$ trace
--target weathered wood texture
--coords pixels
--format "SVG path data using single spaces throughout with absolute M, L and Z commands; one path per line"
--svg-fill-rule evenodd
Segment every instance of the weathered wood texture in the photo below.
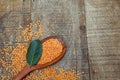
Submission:
M 78 1 L 80 0 L 13 0 L 9 1 L 9 0 L 7 2 L 5 1 L 1 1 L 1 10 L 0 14 L 1 18 L 1 37 L 0 39 L 2 39 L 1 42 L 1 48 L 6 47 L 10 45 L 14 45 L 19 44 L 14 40 L 17 39 L 21 34 L 21 32 L 17 32 L 16 34 L 15 30 L 19 30 L 21 29 L 17 26 L 20 25 L 21 25 L 25 28 L 27 24 L 31 23 L 29 22 L 35 23 L 39 19 L 44 28 L 44 33 L 42 37 L 42 39 L 48 36 L 55 35 L 60 36 L 65 42 L 67 46 L 67 52 L 62 60 L 60 61 L 54 65 L 52 66 L 57 66 L 61 67 L 65 69 L 72 69 L 76 70 L 76 73 L 80 71 L 85 73 L 81 75 L 81 80 L 89 80 L 89 71 L 87 53 L 83 51 L 87 50 L 85 49 L 81 50 L 81 44 L 83 40 L 81 40 L 83 34 L 84 37 L 86 35 L 80 32 L 80 27 L 84 26 L 85 22 L 84 17 L 85 19 L 84 10 L 84 1 L 82 0 Z M 7 44 L 3 45 L 2 46 L 4 40 Z M 21 39 L 21 43 L 23 43 L 22 38 L 19 38 L 20 41 Z M 27 18 L 31 18 L 28 20 L 27 22 Z M 82 47 L 84 47 L 83 44 Z M 5 74 L 5 72 L 2 73 Z M 2 3 L 3 2 L 5 3 Z
M 120 80 L 120 0 L 85 0 L 85 4 L 86 22 L 87 33 L 88 41 L 89 53 L 90 57 L 91 75 L 91 80 Z M 96 72 L 96 73 L 93 72 L 97 71 Z
M 10 45 L 14 45 L 19 44 L 14 40 L 18 39 L 18 36 L 22 34 L 19 32 L 16 33 L 15 30 L 22 30 L 17 25 L 21 25 L 25 28 L 27 24 L 31 23 L 30 22 L 34 23 L 38 20 L 40 20 L 45 30 L 43 35 L 41 39 L 45 38 L 45 37 L 53 35 L 57 35 L 61 37 L 65 42 L 67 46 L 67 52 L 62 60 L 52 66 L 57 66 L 61 67 L 65 69 L 75 69 L 76 73 L 80 71 L 85 73 L 80 75 L 81 76 L 80 80 L 119 80 L 120 78 L 119 73 L 120 75 L 120 21 L 120 0 L 5 0 L 0 0 L 0 48 L 4 48 Z M 6 74 L 3 68 L 2 72 L 0 69 L 0 74 Z M 21 37 L 20 39 L 22 44 L 24 42 Z M 3 43 L 5 40 L 6 44 L 4 45 Z M 1 54 L 0 57 L 2 57 Z

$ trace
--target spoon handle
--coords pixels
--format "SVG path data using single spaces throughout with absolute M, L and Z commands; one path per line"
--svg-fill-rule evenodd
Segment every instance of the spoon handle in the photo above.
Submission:
M 16 80 L 21 80 L 28 74 L 32 71 L 33 71 L 33 67 L 32 69 L 29 65 L 26 65 L 22 71 L 13 79 Z

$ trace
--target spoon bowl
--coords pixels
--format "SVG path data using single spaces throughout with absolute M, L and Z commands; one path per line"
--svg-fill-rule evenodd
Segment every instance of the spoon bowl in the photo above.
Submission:
M 47 62 L 43 64 L 37 64 L 31 67 L 27 64 L 24 68 L 14 79 L 15 80 L 21 80 L 25 77 L 28 76 L 26 75 L 35 70 L 44 68 L 49 66 L 59 61 L 64 55 L 66 51 L 66 46 L 62 39 L 61 39 L 57 36 L 50 36 L 42 40 L 42 44 L 43 43 L 48 40 L 51 39 L 56 39 L 61 43 L 62 47 L 62 52 L 58 55 L 60 56 L 58 56 L 49 62 Z

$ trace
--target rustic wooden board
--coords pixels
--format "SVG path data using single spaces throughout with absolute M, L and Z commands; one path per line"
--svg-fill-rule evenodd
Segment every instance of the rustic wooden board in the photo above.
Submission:
M 90 59 L 91 76 L 91 80 L 120 80 L 120 0 L 85 0 L 85 5 L 86 19 L 87 35 L 88 39 L 88 43 Z M 97 73 L 94 73 L 95 72 Z
M 2 48 L 6 47 L 10 45 L 14 45 L 19 44 L 15 41 L 21 34 L 21 32 L 17 32 L 16 34 L 15 30 L 19 30 L 18 31 L 21 29 L 17 26 L 20 25 L 21 25 L 25 28 L 27 24 L 31 23 L 29 22 L 35 23 L 39 19 L 44 28 L 44 33 L 41 39 L 42 39 L 48 36 L 56 35 L 62 38 L 65 42 L 67 46 L 67 52 L 62 60 L 57 63 L 54 65 L 52 66 L 58 66 L 65 69 L 72 69 L 76 70 L 76 73 L 80 71 L 85 73 L 81 75 L 81 80 L 89 80 L 89 71 L 87 54 L 88 53 L 84 52 L 87 48 L 81 50 L 81 47 L 83 48 L 85 46 L 81 46 L 81 43 L 83 42 L 81 35 L 85 36 L 86 34 L 82 33 L 85 31 L 81 32 L 80 31 L 80 26 L 82 26 L 85 24 L 84 5 L 84 1 L 82 0 L 78 1 L 80 0 L 42 0 L 13 0 L 11 1 L 2 3 L 2 1 L 1 0 L 1 4 L 4 5 L 1 10 L 0 15 L 1 16 L 0 23 L 1 24 L 0 26 L 4 26 L 1 29 L 1 35 L 0 39 L 2 40 L 0 45 L 1 45 Z M 2 44 L 3 41 L 7 42 L 7 44 L 3 45 Z M 23 43 L 21 38 L 18 39 L 22 41 L 19 43 Z M 29 20 L 26 19 L 29 18 Z M 86 45 L 86 40 L 85 43 Z M 5 73 L 4 71 L 3 74 Z M 8 5 L 5 5 L 6 4 Z M 5 36 L 2 36 L 3 35 Z
M 27 24 L 31 23 L 30 22 L 34 23 L 38 20 L 40 20 L 45 30 L 45 31 L 41 39 L 45 38 L 45 37 L 53 35 L 57 35 L 61 37 L 65 42 L 67 46 L 67 52 L 62 60 L 52 66 L 57 66 L 61 67 L 65 69 L 75 69 L 76 73 L 80 71 L 82 72 L 80 80 L 119 80 L 120 78 L 119 74 L 120 74 L 120 42 L 120 0 L 9 0 L 3 1 L 5 0 L 0 0 L 0 48 L 4 48 L 10 45 L 14 45 L 19 44 L 15 41 L 21 33 L 19 32 L 16 33 L 15 30 L 20 30 L 19 26 L 17 25 L 21 25 L 25 28 Z M 4 70 L 0 70 L 0 74 L 6 74 Z M 23 43 L 22 38 L 20 38 L 21 42 L 19 43 Z M 3 42 L 4 42 L 8 43 L 4 45 Z M 4 55 L 0 55 L 1 58 Z M 26 19 L 29 18 L 29 20 Z

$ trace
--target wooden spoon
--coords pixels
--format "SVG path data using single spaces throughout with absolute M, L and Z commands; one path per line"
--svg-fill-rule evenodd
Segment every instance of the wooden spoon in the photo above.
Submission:
M 58 39 L 58 41 L 60 41 L 63 47 L 62 51 L 59 56 L 58 56 L 54 59 L 50 61 L 52 62 L 48 62 L 44 64 L 37 64 L 31 67 L 27 64 L 24 68 L 14 79 L 15 80 L 21 80 L 25 77 L 28 76 L 26 75 L 35 70 L 44 68 L 53 64 L 60 60 L 64 55 L 66 51 L 66 45 L 65 44 L 59 37 L 55 36 L 51 36 L 49 37 L 48 37 L 42 40 L 42 44 L 43 43 L 48 40 L 51 39 Z

